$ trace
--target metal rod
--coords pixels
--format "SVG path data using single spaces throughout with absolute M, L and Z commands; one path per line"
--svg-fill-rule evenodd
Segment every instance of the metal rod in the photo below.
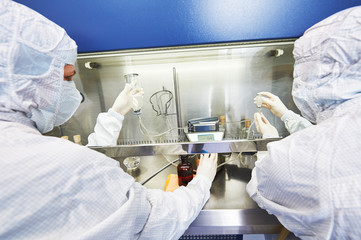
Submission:
M 180 102 L 179 85 L 176 69 L 177 68 L 173 67 L 173 76 L 174 84 L 175 98 L 176 108 L 177 118 L 177 122 L 178 130 L 179 140 L 182 140 L 183 133 L 181 129 L 179 128 L 182 128 L 181 111 Z
M 149 177 L 143 181 L 142 180 L 141 185 L 143 185 L 150 180 L 159 173 L 170 166 L 171 165 L 176 162 L 179 161 L 179 158 L 176 159 L 171 162 L 170 162 L 166 165 L 154 173 Z

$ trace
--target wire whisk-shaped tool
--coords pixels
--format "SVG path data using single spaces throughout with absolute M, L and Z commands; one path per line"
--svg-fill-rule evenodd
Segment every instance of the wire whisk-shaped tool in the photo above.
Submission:
M 163 90 L 158 91 L 153 94 L 149 99 L 150 102 L 154 111 L 157 113 L 157 116 L 163 115 L 165 116 L 169 115 L 173 115 L 175 113 L 168 113 L 168 111 L 171 105 L 171 102 L 173 98 L 173 93 L 170 91 L 165 89 L 164 85 L 163 88 Z

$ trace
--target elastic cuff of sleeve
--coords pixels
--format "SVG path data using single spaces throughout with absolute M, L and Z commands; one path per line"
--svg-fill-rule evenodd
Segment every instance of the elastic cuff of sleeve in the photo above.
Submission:
M 118 113 L 111 108 L 110 108 L 107 113 L 111 116 L 116 118 L 119 122 L 122 122 L 124 120 L 124 116 Z
M 264 208 L 264 204 L 262 200 L 261 194 L 259 193 L 258 186 L 258 182 L 256 176 L 253 176 L 253 170 L 252 173 L 252 177 L 248 184 L 247 183 L 246 190 L 247 192 L 250 197 L 257 203 L 259 207 Z
M 281 120 L 284 122 L 290 120 L 288 119 L 294 118 L 295 114 L 293 111 L 289 110 L 281 117 Z
M 246 190 L 250 197 L 253 198 L 257 193 L 257 179 L 255 175 L 256 175 L 253 169 L 252 174 L 252 175 L 251 179 L 246 186 Z

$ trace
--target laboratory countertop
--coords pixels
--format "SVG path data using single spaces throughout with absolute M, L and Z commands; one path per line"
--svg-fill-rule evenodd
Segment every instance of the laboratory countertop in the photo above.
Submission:
M 205 205 L 199 215 L 186 231 L 185 235 L 224 234 L 274 234 L 281 232 L 282 226 L 274 215 L 270 215 L 264 210 L 259 208 L 255 202 L 251 199 L 246 191 L 246 186 L 250 179 L 252 169 L 256 160 L 256 155 L 240 156 L 242 155 L 232 155 L 231 159 L 237 159 L 229 162 L 218 168 L 217 174 L 212 184 L 210 198 Z M 169 162 L 174 161 L 178 157 L 173 155 L 172 156 L 158 155 L 156 156 L 144 156 L 140 157 L 140 165 L 137 170 L 127 171 L 138 182 L 142 183 L 149 189 L 164 189 L 166 180 L 169 174 L 177 174 L 176 166 L 178 162 L 171 166 Z M 126 168 L 123 163 L 124 158 L 114 158 L 120 162 L 120 166 L 126 171 Z M 228 161 L 227 155 L 220 154 L 220 162 Z M 157 172 L 168 164 L 170 165 L 158 173 Z M 191 161 L 195 166 L 195 157 Z

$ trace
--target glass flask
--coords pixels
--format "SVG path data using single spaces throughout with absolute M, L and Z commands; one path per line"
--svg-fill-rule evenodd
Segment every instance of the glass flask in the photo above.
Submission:
M 141 113 L 141 109 L 143 105 L 143 95 L 139 92 L 135 92 L 137 93 L 131 94 L 130 99 L 130 105 L 133 110 L 135 114 L 139 115 Z M 130 73 L 132 74 L 128 74 L 124 75 L 125 81 L 127 83 L 131 85 L 131 90 L 133 90 L 141 87 L 139 79 L 139 75 L 136 73 Z

